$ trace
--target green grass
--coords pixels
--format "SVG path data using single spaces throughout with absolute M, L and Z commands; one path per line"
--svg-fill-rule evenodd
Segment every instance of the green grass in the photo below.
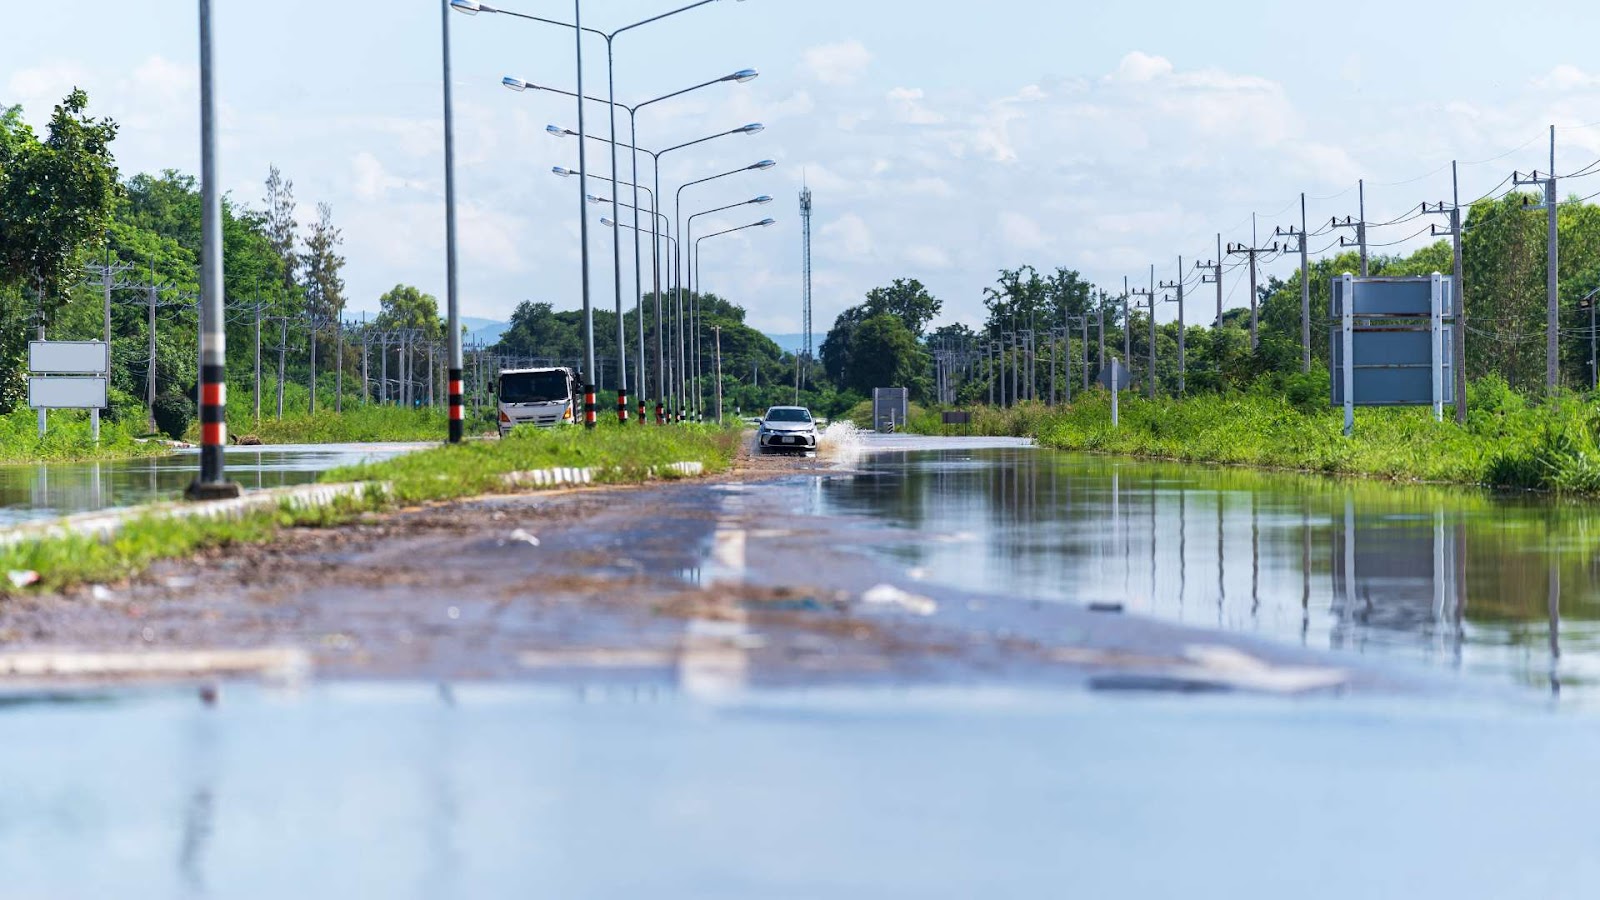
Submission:
M 562 466 L 595 468 L 597 483 L 633 483 L 645 480 L 651 468 L 682 461 L 700 461 L 708 472 L 721 472 L 730 466 L 742 437 L 737 430 L 694 425 L 668 428 L 610 425 L 588 432 L 580 428 L 517 431 L 507 440 L 474 442 L 419 451 L 380 462 L 324 473 L 323 482 L 384 481 L 392 486 L 386 491 L 369 491 L 360 499 L 344 499 L 329 507 L 264 511 L 232 519 L 177 519 L 149 516 L 132 520 L 110 540 L 81 536 L 50 538 L 0 549 L 0 571 L 33 570 L 41 575 L 40 587 L 56 589 L 75 584 L 120 580 L 140 572 L 156 560 L 187 555 L 204 549 L 270 540 L 282 527 L 335 526 L 361 515 L 424 502 L 457 499 L 504 489 L 500 477 L 511 472 Z M 14 592 L 8 582 L 0 582 L 0 594 Z M 673 478 L 675 474 L 664 470 L 656 477 Z
M 254 437 L 265 444 L 298 444 L 441 441 L 447 437 L 448 423 L 446 410 L 372 405 L 347 405 L 341 414 L 328 409 L 320 409 L 314 414 L 303 412 L 287 413 L 283 419 L 274 418 L 269 414 L 257 422 L 245 417 L 230 420 L 230 432 L 238 438 Z M 486 418 L 468 423 L 468 434 L 494 430 L 493 422 Z M 199 430 L 197 424 L 191 430 L 197 440 Z
M 171 452 L 162 441 L 143 442 L 135 439 L 143 430 L 143 422 L 133 425 L 102 420 L 99 443 L 92 441 L 88 412 L 81 411 L 50 411 L 46 435 L 41 440 L 37 431 L 37 413 L 30 409 L 20 409 L 0 416 L 0 465 L 47 461 L 60 462 L 79 460 L 117 459 Z
M 1584 495 L 1600 494 L 1600 406 L 1579 396 L 1563 396 L 1558 403 L 1530 402 L 1497 379 L 1485 379 L 1470 388 L 1467 424 L 1435 421 L 1427 408 L 1357 409 L 1354 436 L 1342 436 L 1342 412 L 1318 403 L 1295 404 L 1268 389 L 1151 400 L 1124 393 L 1119 410 L 1120 428 L 1111 427 L 1109 394 L 1098 389 L 1062 411 L 1031 403 L 1004 410 L 975 408 L 972 434 L 1029 436 L 1049 448 L 1413 481 L 1443 482 L 1541 490 Z M 944 432 L 936 410 L 913 418 L 911 430 L 934 434 Z
M 519 429 L 503 440 L 475 442 L 410 453 L 378 462 L 332 471 L 323 476 L 325 481 L 378 481 L 392 483 L 393 499 L 403 503 L 451 499 L 497 490 L 503 475 L 513 472 L 565 466 L 596 468 L 596 480 L 606 484 L 644 481 L 650 469 L 681 461 L 701 461 L 710 473 L 723 471 L 730 465 L 741 438 L 739 431 L 706 425 L 654 426 L 622 425 L 612 422 L 589 432 L 576 426 L 545 430 Z

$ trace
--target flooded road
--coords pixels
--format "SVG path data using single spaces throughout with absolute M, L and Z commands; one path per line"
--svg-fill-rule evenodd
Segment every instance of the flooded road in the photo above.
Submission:
M 224 683 L 218 701 L 192 687 L 0 694 L 0 867 L 9 897 L 96 898 L 124 892 L 193 897 L 937 898 L 1071 896 L 1132 898 L 1589 897 L 1600 870 L 1585 826 L 1600 797 L 1588 773 L 1600 745 L 1594 714 L 1599 520 L 1588 508 L 1483 494 L 1040 452 L 1017 443 L 867 437 L 864 452 L 782 463 L 727 478 L 621 489 L 514 495 L 409 511 L 344 529 L 300 531 L 276 545 L 162 564 L 138 584 L 0 611 L 0 633 L 16 645 L 149 649 L 297 647 L 311 663 L 259 684 Z
M 1591 719 L 1336 699 L 1292 702 L 1223 698 L 1132 699 L 1085 693 L 878 691 L 753 693 L 719 702 L 628 688 L 557 691 L 495 685 L 327 685 L 306 690 L 227 689 L 214 709 L 183 693 L 128 697 L 112 703 L 14 707 L 0 716 L 0 864 L 8 897 L 395 898 L 543 897 L 690 900 L 1031 897 L 1240 898 L 1588 897 L 1600 869 L 1586 825 L 1600 797 L 1589 771 L 1600 744 Z
M 112 461 L 0 465 L 0 527 L 22 522 L 177 498 L 194 478 L 198 469 L 198 450 L 191 449 L 160 456 Z M 390 457 L 420 446 L 409 444 L 330 444 L 229 447 L 226 454 L 227 476 L 248 489 L 293 485 L 313 482 L 320 472 L 346 465 Z
M 1252 634 L 1305 647 L 1415 662 L 1543 690 L 1588 694 L 1600 680 L 1600 507 L 1465 489 L 1408 486 L 1007 448 L 963 450 L 898 450 L 864 456 L 855 477 L 826 479 L 806 501 L 818 514 L 870 516 L 890 527 L 939 537 L 868 549 L 934 582 L 1049 601 L 1123 603 L 1128 611 L 1190 625 Z M 906 447 L 928 446 L 914 439 L 898 439 Z

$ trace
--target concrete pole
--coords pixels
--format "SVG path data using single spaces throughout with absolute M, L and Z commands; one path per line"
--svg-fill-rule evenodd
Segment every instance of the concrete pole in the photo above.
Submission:
M 722 374 L 722 361 L 720 347 L 720 326 L 713 326 L 713 331 L 715 338 L 715 349 L 716 403 L 716 421 L 719 426 L 723 423 L 723 397 Z
M 455 199 L 452 71 L 450 37 L 451 6 L 441 2 L 442 26 L 442 69 L 446 210 L 446 257 L 447 279 L 446 291 L 448 352 L 447 375 L 447 399 L 449 406 L 447 437 L 449 443 L 456 444 L 462 442 L 464 413 L 462 395 L 463 360 L 462 356 L 456 244 L 457 230 Z
M 261 417 L 261 392 L 262 370 L 261 344 L 262 334 L 262 306 L 258 295 L 255 306 L 255 336 L 254 359 L 254 379 L 253 400 L 254 418 L 258 423 Z
M 199 0 L 201 163 L 202 245 L 201 259 L 200 396 L 201 446 L 199 475 L 186 492 L 191 499 L 209 499 L 239 495 L 239 486 L 226 481 L 224 451 L 226 444 L 226 343 L 224 294 L 222 194 L 217 170 L 215 96 L 214 78 L 216 66 L 213 58 L 211 0 Z
M 1369 276 L 1367 241 L 1367 236 L 1364 206 L 1364 179 L 1358 181 L 1358 211 L 1359 219 L 1357 227 L 1361 277 L 1365 278 Z
M 1178 392 L 1181 397 L 1186 391 L 1186 347 L 1184 301 L 1184 274 L 1183 259 L 1180 255 L 1178 262 L 1178 273 L 1176 281 L 1176 286 L 1178 309 L 1178 345 L 1179 369 Z
M 1455 314 L 1452 345 L 1455 389 L 1455 416 L 1457 424 L 1465 424 L 1467 412 L 1466 391 L 1467 380 L 1465 354 L 1466 325 L 1465 288 L 1463 273 L 1462 232 L 1463 222 L 1459 202 L 1459 184 L 1456 161 L 1452 161 L 1453 202 L 1452 222 L 1453 267 Z
M 1224 295 L 1222 281 L 1223 263 L 1222 244 L 1222 237 L 1220 232 L 1217 236 L 1217 252 L 1215 269 L 1216 295 L 1216 313 L 1215 326 L 1220 328 L 1223 316 Z
M 1559 253 L 1557 187 L 1555 164 L 1555 125 L 1550 127 L 1550 168 L 1546 186 L 1546 198 L 1548 231 L 1547 240 L 1547 388 L 1553 395 L 1559 384 L 1559 303 L 1558 292 L 1559 282 L 1558 271 Z
M 1129 305 L 1129 278 L 1124 276 L 1124 292 L 1122 298 L 1123 312 L 1124 354 L 1123 360 L 1125 364 L 1131 361 L 1131 321 Z
M 146 392 L 147 408 L 149 412 L 148 431 L 154 433 L 157 429 L 154 416 L 155 386 L 157 366 L 156 345 L 156 314 L 157 288 L 155 284 L 154 268 L 152 263 L 151 283 L 148 289 L 147 313 L 148 359 Z
M 617 414 L 619 422 L 626 423 L 628 416 L 628 391 L 626 330 L 622 299 L 622 277 L 620 197 L 616 115 L 616 100 L 614 70 L 614 35 L 607 35 L 608 102 L 610 137 L 611 194 L 613 249 L 617 355 Z
M 342 386 L 343 368 L 343 355 L 344 343 L 342 333 L 342 314 L 336 320 L 335 326 L 336 348 L 336 380 L 335 413 L 342 413 L 342 402 L 343 390 Z
M 1258 244 L 1256 220 L 1256 214 L 1252 212 L 1252 239 L 1251 246 L 1246 256 L 1249 268 L 1249 284 L 1250 294 L 1249 298 L 1250 312 L 1249 328 L 1251 348 L 1253 352 L 1258 346 L 1258 308 L 1256 259 Z
M 1157 304 L 1156 295 L 1156 282 L 1154 268 L 1154 263 L 1150 265 L 1150 275 L 1149 311 L 1150 317 L 1149 376 L 1148 396 L 1153 400 L 1157 394 L 1157 383 L 1158 379 L 1156 346 L 1157 342 L 1156 311 Z
M 578 195 L 581 255 L 581 286 L 584 344 L 584 426 L 591 429 L 597 425 L 596 413 L 595 376 L 597 371 L 593 330 L 593 311 L 590 284 L 589 245 L 589 221 L 587 209 L 587 140 L 585 103 L 578 101 L 579 186 Z M 581 0 L 574 0 L 574 28 L 577 63 L 577 96 L 584 97 L 583 34 L 581 19 Z
M 1299 248 L 1301 260 L 1301 326 L 1302 348 L 1302 373 L 1309 373 L 1311 365 L 1311 345 L 1309 267 L 1307 233 L 1306 193 L 1301 193 L 1301 201 L 1302 223 L 1299 238 Z

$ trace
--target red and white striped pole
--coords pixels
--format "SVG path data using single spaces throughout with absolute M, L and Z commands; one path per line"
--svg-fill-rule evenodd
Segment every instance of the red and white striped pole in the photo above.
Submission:
M 457 287 L 456 225 L 454 166 L 453 101 L 451 80 L 450 27 L 451 4 L 441 1 L 442 23 L 442 43 L 444 139 L 446 207 L 447 283 L 447 335 L 449 359 L 447 370 L 448 436 L 449 443 L 456 444 L 462 442 L 464 429 L 463 372 L 464 367 Z
M 186 496 L 195 500 L 231 498 L 240 495 L 239 485 L 226 481 L 224 448 L 227 442 L 225 361 L 226 363 L 222 215 L 216 160 L 214 72 L 210 0 L 199 0 L 202 228 L 201 261 L 200 386 L 199 395 L 202 444 L 199 476 L 187 489 Z

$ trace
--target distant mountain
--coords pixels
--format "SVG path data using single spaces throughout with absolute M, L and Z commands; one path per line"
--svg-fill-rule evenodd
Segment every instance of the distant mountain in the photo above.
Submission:
M 782 350 L 788 353 L 795 353 L 803 348 L 803 333 L 783 334 L 777 334 L 767 333 L 766 336 L 779 346 Z M 813 353 L 818 352 L 825 335 L 816 333 L 813 337 Z
M 461 320 L 463 325 L 467 330 L 466 339 L 468 343 L 480 343 L 488 345 L 498 342 L 501 336 L 509 327 L 509 323 L 482 318 L 462 316 Z

